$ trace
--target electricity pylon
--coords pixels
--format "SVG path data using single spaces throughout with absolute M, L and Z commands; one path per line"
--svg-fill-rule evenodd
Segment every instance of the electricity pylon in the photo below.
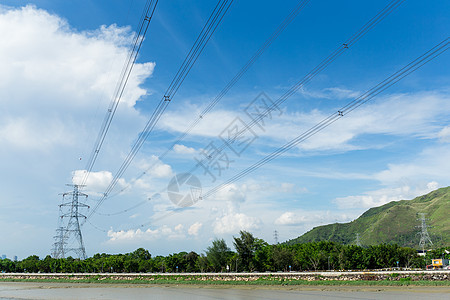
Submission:
M 59 205 L 60 211 L 60 216 L 53 250 L 53 258 L 65 258 L 65 255 L 70 252 L 74 252 L 80 259 L 86 259 L 86 254 L 81 231 L 79 219 L 82 218 L 86 218 L 86 216 L 80 213 L 80 209 L 85 208 L 89 208 L 89 206 L 78 201 L 80 197 L 85 197 L 87 200 L 88 195 L 79 191 L 80 185 L 67 185 L 69 186 L 73 186 L 73 191 L 69 192 L 63 193 L 63 197 L 62 204 Z M 66 247 L 73 238 L 78 245 L 75 247 Z
M 355 240 L 356 246 L 362 247 L 360 246 L 362 246 L 361 243 L 360 238 L 360 234 L 358 233 L 356 233 L 356 242 Z
M 278 239 L 278 232 L 276 229 L 274 232 L 274 238 L 275 244 L 279 244 Z
M 420 218 L 418 219 L 421 223 L 422 224 L 416 227 L 420 228 L 420 232 L 417 234 L 420 234 L 419 248 L 422 248 L 423 254 L 425 250 L 425 246 L 428 242 L 432 247 L 433 245 L 433 244 L 429 235 L 427 228 L 431 227 L 427 225 L 426 222 L 425 213 L 419 213 Z

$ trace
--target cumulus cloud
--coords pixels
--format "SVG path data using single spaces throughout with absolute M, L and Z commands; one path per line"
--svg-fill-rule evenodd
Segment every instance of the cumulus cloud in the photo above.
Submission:
M 48 231 L 44 236 L 51 237 L 57 215 L 57 204 L 61 202 L 58 194 L 66 189 L 65 185 L 73 178 L 73 183 L 79 183 L 84 174 L 83 168 L 99 130 L 127 55 L 133 34 L 129 27 L 103 26 L 93 30 L 82 31 L 72 27 L 61 17 L 31 5 L 15 8 L 0 5 L 0 34 L 3 40 L 0 44 L 0 145 L 0 165 L 10 170 L 8 176 L 16 179 L 9 181 L 12 190 L 19 190 L 24 182 L 28 182 L 27 189 L 20 192 L 23 202 L 31 214 L 15 214 L 14 219 L 24 219 L 41 218 L 33 224 Z M 152 75 L 155 63 L 136 63 L 96 165 L 87 182 L 89 195 L 99 195 L 111 181 L 113 174 L 106 168 L 113 167 L 122 151 L 128 153 L 129 146 L 145 123 L 145 118 L 135 107 L 136 102 L 142 100 L 148 93 L 143 85 Z M 10 193 L 4 188 L 5 199 L 16 197 L 18 192 Z M 45 196 L 29 197 L 39 189 Z M 35 208 L 45 210 L 45 217 L 38 214 Z M 121 178 L 118 183 L 120 188 L 127 183 Z M 48 195 L 52 195 L 53 199 L 49 201 Z M 6 177 L 0 176 L 4 183 Z
M 306 221 L 306 217 L 303 215 L 299 215 L 295 214 L 292 212 L 285 212 L 279 217 L 275 220 L 275 224 L 278 225 L 297 225 L 305 222 Z
M 92 124 L 92 112 L 101 107 L 106 108 L 110 100 L 123 63 L 127 55 L 129 43 L 133 35 L 129 28 L 121 28 L 114 25 L 101 27 L 92 31 L 77 31 L 71 28 L 67 21 L 44 10 L 29 5 L 21 8 L 0 7 L 0 34 L 4 40 L 0 49 L 0 108 L 2 115 L 0 122 L 0 142 L 9 147 L 24 149 L 28 151 L 49 151 L 61 146 L 67 147 L 76 145 L 79 140 L 86 141 L 86 134 L 95 135 L 92 131 L 93 126 L 97 130 L 97 124 Z M 117 116 L 118 122 L 133 119 L 128 128 L 135 130 L 143 120 L 134 108 L 136 102 L 148 92 L 140 86 L 146 78 L 150 77 L 155 67 L 155 63 L 137 63 L 134 68 L 121 101 L 123 106 Z M 98 121 L 104 117 L 99 115 Z
M 363 209 L 367 208 L 380 206 L 392 201 L 408 200 L 416 197 L 430 192 L 438 188 L 439 184 L 434 181 L 432 181 L 421 187 L 419 186 L 412 188 L 411 186 L 405 185 L 400 187 L 390 188 L 384 188 L 377 190 L 367 192 L 362 195 L 351 196 L 336 198 L 335 201 L 339 208 L 344 209 L 358 208 Z
M 354 216 L 347 214 L 339 212 L 321 211 L 290 211 L 282 213 L 274 222 L 277 225 L 282 225 L 295 226 L 299 225 L 310 226 L 316 225 L 320 223 L 343 222 L 346 222 L 352 219 Z
M 140 168 L 146 172 L 146 174 L 152 177 L 157 178 L 166 178 L 171 177 L 174 175 L 171 166 L 162 162 L 157 156 L 153 155 L 148 159 L 142 160 L 138 163 L 139 167 Z
M 85 183 L 87 191 L 95 193 L 96 195 L 100 195 L 108 186 L 112 182 L 113 178 L 113 174 L 108 171 L 100 171 L 98 172 L 91 172 L 88 177 Z M 72 172 L 72 183 L 78 185 L 82 184 L 86 174 L 87 170 L 77 170 Z M 118 187 L 122 187 L 126 186 L 126 182 L 122 177 L 117 182 Z
M 245 193 L 238 185 L 234 184 L 229 184 L 224 187 L 224 188 L 220 190 L 214 195 L 214 199 L 216 200 L 223 201 L 240 202 L 244 202 L 245 200 L 246 195 Z
M 181 239 L 185 238 L 185 233 L 184 235 L 183 228 L 184 228 L 182 224 L 177 224 L 173 229 L 169 226 L 165 225 L 153 230 L 149 228 L 150 229 L 144 230 L 139 229 L 133 230 L 135 229 L 115 231 L 111 229 L 106 233 L 108 237 L 110 242 L 127 242 L 144 241 L 148 241 L 160 239 Z
M 231 212 L 221 217 L 216 219 L 214 223 L 213 230 L 215 234 L 237 233 L 241 230 L 251 231 L 259 228 L 262 222 L 257 218 L 248 216 L 242 213 L 235 213 Z
M 188 234 L 191 235 L 196 236 L 198 235 L 201 228 L 202 228 L 203 224 L 199 222 L 196 222 L 190 226 L 188 230 Z
M 310 151 L 328 151 L 333 150 L 346 151 L 380 147 L 380 144 L 359 144 L 356 138 L 366 135 L 410 136 L 429 139 L 436 138 L 438 131 L 441 139 L 446 141 L 449 129 L 438 126 L 435 120 L 444 120 L 450 112 L 450 98 L 447 93 L 438 91 L 432 92 L 425 92 L 398 94 L 380 96 L 353 112 L 319 133 L 311 137 L 298 145 L 299 149 Z M 266 123 L 265 132 L 259 133 L 261 137 L 265 137 L 278 141 L 284 141 L 293 139 L 330 115 L 331 111 L 323 111 L 319 109 L 314 109 L 309 111 L 291 112 L 287 111 L 280 116 Z M 240 115 L 240 111 L 221 110 L 213 112 L 202 120 L 194 130 L 194 134 L 209 137 L 217 136 L 235 117 Z M 160 124 L 163 130 L 181 132 L 185 131 L 185 121 L 190 110 L 179 110 L 170 113 L 164 122 Z M 334 94 L 344 98 L 357 95 L 352 91 L 336 88 L 329 88 Z
M 447 93 L 431 92 L 421 92 L 419 93 L 391 95 L 377 98 L 348 115 L 313 137 L 300 144 L 298 147 L 304 150 L 348 150 L 372 148 L 376 148 L 380 146 L 379 144 L 367 144 L 361 145 L 357 143 L 357 138 L 365 135 L 377 135 L 408 136 L 419 138 L 431 139 L 436 137 L 436 132 L 442 130 L 435 121 L 446 117 L 450 112 L 450 99 Z M 315 114 L 317 118 L 314 122 L 314 124 L 329 115 L 318 111 Z
M 180 144 L 175 144 L 173 148 L 174 150 L 174 152 L 181 154 L 193 154 L 197 151 L 194 148 L 188 147 L 184 145 Z

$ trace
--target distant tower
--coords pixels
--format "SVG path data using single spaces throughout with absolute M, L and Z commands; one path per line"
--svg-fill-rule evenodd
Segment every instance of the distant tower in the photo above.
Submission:
M 425 250 L 425 246 L 427 243 L 431 245 L 429 246 L 433 246 L 433 244 L 428 233 L 427 227 L 431 227 L 426 224 L 426 222 L 425 213 L 419 213 L 419 217 L 421 217 L 418 219 L 421 223 L 422 224 L 416 227 L 420 228 L 420 232 L 417 234 L 420 234 L 419 248 L 421 248 L 424 254 Z
M 56 231 L 54 247 L 52 254 L 54 258 L 65 258 L 65 255 L 70 252 L 74 252 L 79 259 L 86 259 L 86 254 L 81 232 L 79 220 L 81 218 L 86 218 L 86 216 L 80 213 L 80 208 L 90 208 L 86 204 L 79 202 L 79 197 L 89 197 L 85 194 L 80 192 L 79 189 L 82 185 L 67 185 L 69 186 L 73 186 L 73 191 L 64 193 L 62 203 L 60 206 L 60 215 L 58 227 Z M 73 238 L 77 244 L 77 247 L 67 248 L 68 241 L 72 241 Z
M 356 245 L 360 247 L 361 247 L 360 236 L 360 234 L 358 233 L 356 233 Z
M 65 251 L 67 242 L 66 229 L 63 225 L 63 216 L 64 215 L 60 214 L 59 222 L 58 226 L 56 230 L 56 234 L 54 237 L 55 241 L 52 253 L 53 258 L 65 258 Z
M 274 232 L 274 238 L 275 244 L 279 244 L 278 239 L 278 232 L 276 229 Z

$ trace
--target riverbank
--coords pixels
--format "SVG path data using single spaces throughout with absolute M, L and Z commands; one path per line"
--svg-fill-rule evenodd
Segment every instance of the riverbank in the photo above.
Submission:
M 449 299 L 450 287 L 389 286 L 320 286 L 316 285 L 306 286 L 298 286 L 265 285 L 261 286 L 249 285 L 228 285 L 166 284 L 142 284 L 78 283 L 72 282 L 68 283 L 34 282 L 0 282 L 0 299 L 92 299 L 145 299 L 149 298 L 166 299 L 182 298 L 186 300 L 195 299 L 266 299 L 270 300 L 287 299 L 359 299 L 388 299 L 403 300 L 428 299 L 435 300 Z
M 51 282 L 68 283 L 73 282 L 77 283 L 124 284 L 162 284 L 171 285 L 175 284 L 192 285 L 227 285 L 250 286 L 254 285 L 265 286 L 368 286 L 450 286 L 450 271 L 361 271 L 359 272 L 298 272 L 276 273 L 0 273 L 0 282 Z

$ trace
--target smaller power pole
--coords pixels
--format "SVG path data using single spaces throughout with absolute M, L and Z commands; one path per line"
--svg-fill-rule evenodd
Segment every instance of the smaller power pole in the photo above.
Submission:
M 360 234 L 358 233 L 356 233 L 356 245 L 360 247 L 361 247 Z

